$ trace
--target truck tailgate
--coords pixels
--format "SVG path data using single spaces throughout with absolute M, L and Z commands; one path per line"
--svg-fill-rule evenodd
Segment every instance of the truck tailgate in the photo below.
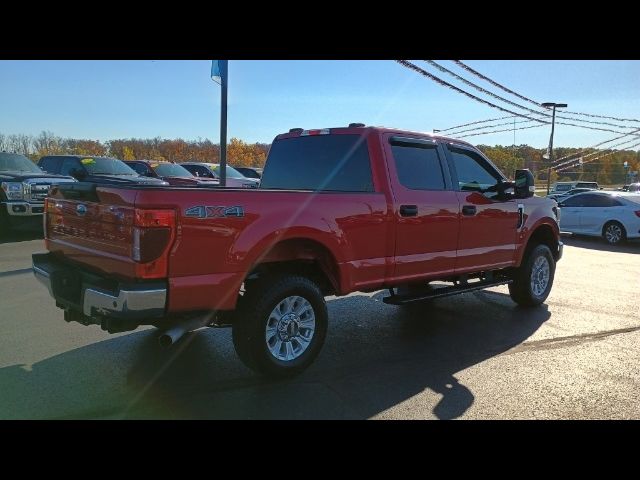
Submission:
M 84 189 L 62 188 L 54 188 L 47 200 L 47 212 L 45 220 L 45 242 L 48 250 L 58 256 L 63 256 L 74 263 L 90 267 L 103 273 L 123 278 L 134 278 L 136 263 L 132 258 L 132 251 L 135 212 L 134 205 L 137 192 L 132 189 L 120 189 L 104 187 L 85 186 Z

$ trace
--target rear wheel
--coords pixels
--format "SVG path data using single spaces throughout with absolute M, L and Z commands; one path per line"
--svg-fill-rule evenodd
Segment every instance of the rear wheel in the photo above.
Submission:
M 610 221 L 605 224 L 603 228 L 603 236 L 606 241 L 611 245 L 617 245 L 624 242 L 626 238 L 626 232 L 623 225 L 616 221 Z
M 522 265 L 516 270 L 513 276 L 513 281 L 509 286 L 510 297 L 517 303 L 522 306 L 531 307 L 539 305 L 545 301 L 551 290 L 554 278 L 555 270 L 555 261 L 550 249 L 545 245 L 540 244 L 534 247 L 523 261 Z
M 311 364 L 320 351 L 327 332 L 328 316 L 324 298 L 319 287 L 306 277 L 285 274 L 275 277 L 270 277 L 255 283 L 240 300 L 240 306 L 233 324 L 232 335 L 235 348 L 241 360 L 250 368 L 262 374 L 277 377 L 291 376 L 301 372 Z

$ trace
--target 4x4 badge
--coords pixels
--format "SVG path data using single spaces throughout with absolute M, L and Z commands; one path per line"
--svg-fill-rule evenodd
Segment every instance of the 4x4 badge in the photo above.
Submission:
M 233 206 L 229 207 L 225 206 L 194 206 L 186 209 L 184 215 L 187 217 L 198 218 L 202 219 L 207 218 L 239 217 L 244 217 L 244 210 L 242 206 Z

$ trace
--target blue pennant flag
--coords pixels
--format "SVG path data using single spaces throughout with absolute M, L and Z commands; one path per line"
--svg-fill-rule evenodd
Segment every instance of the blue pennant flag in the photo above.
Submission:
M 211 75 L 212 80 L 221 85 L 224 83 L 226 83 L 227 73 L 228 60 L 212 60 Z

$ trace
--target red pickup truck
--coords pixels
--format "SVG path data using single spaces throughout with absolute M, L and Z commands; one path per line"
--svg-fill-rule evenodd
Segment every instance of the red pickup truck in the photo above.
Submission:
M 82 182 L 54 187 L 46 203 L 46 253 L 33 254 L 33 272 L 47 287 L 68 321 L 99 325 L 113 333 L 152 324 L 162 329 L 160 343 L 172 344 L 185 332 L 205 326 L 231 326 L 236 352 L 245 364 L 264 375 L 285 376 L 300 372 L 317 357 L 328 329 L 325 296 L 389 289 L 385 303 L 402 305 L 508 283 L 512 300 L 523 306 L 537 306 L 547 298 L 553 282 L 556 263 L 562 255 L 556 202 L 534 196 L 533 178 L 529 170 L 518 170 L 512 183 L 478 150 L 466 142 L 433 135 L 353 124 L 345 128 L 310 130 L 295 129 L 276 137 L 269 153 L 260 189 L 155 187 L 146 185 L 116 186 Z

